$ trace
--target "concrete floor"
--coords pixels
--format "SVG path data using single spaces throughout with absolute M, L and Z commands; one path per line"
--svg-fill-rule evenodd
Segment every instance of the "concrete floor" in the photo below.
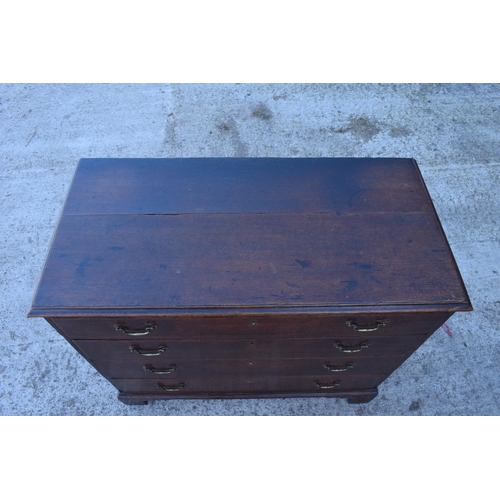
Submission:
M 0 415 L 500 415 L 500 294 L 499 205 L 500 183 L 500 85 L 19 85 L 0 85 L 1 230 Z M 281 157 L 352 156 L 414 157 L 420 166 L 475 308 L 474 312 L 457 314 L 447 322 L 453 334 L 452 338 L 440 329 L 379 388 L 379 396 L 368 405 L 349 405 L 343 400 L 323 398 L 297 399 L 173 401 L 155 402 L 145 407 L 128 407 L 116 400 L 117 391 L 41 319 L 25 319 L 53 231 L 79 157 L 186 157 L 193 156 L 277 156 Z

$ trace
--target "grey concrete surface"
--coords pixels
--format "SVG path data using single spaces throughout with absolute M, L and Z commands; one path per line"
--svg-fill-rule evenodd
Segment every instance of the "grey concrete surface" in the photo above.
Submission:
M 0 85 L 1 232 L 0 405 L 1 415 L 500 415 L 500 253 L 499 249 L 500 85 L 246 85 L 13 85 Z M 117 391 L 41 319 L 25 318 L 48 246 L 78 159 L 82 157 L 188 157 L 192 156 L 267 156 L 282 157 L 355 156 L 415 157 L 422 171 L 475 308 L 473 313 L 456 314 L 448 323 L 454 335 L 450 337 L 441 328 L 379 388 L 379 396 L 368 405 L 348 405 L 346 401 L 326 398 L 178 401 L 155 402 L 145 407 L 128 407 L 116 400 Z

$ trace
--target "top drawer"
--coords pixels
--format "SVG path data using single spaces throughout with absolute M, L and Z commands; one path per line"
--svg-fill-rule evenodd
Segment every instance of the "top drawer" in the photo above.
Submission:
M 229 340 L 251 338 L 326 338 L 337 335 L 350 336 L 373 334 L 378 336 L 432 333 L 448 319 L 451 313 L 387 313 L 389 314 L 355 315 L 274 315 L 202 316 L 151 317 L 83 318 L 55 318 L 51 320 L 61 333 L 71 339 L 99 339 L 116 340 L 137 338 L 178 340 L 187 339 L 212 339 Z

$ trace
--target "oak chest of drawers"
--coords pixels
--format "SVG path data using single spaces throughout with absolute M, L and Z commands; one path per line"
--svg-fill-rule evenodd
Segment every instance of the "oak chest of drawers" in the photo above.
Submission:
M 84 159 L 80 160 L 48 253 L 28 317 L 43 317 L 119 391 L 119 400 L 136 405 L 155 399 L 188 398 L 319 396 L 345 397 L 352 403 L 369 402 L 377 393 L 377 387 L 455 312 L 473 309 L 415 160 L 409 159 L 315 158 L 192 158 L 188 159 Z

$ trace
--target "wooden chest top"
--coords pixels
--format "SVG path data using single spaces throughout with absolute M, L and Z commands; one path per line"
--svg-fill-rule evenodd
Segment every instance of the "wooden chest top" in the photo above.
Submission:
M 415 161 L 411 159 L 311 158 L 189 158 L 185 159 L 82 159 L 79 163 L 50 248 L 29 316 L 97 316 L 119 314 L 221 314 L 251 311 L 278 313 L 372 310 L 433 311 L 471 311 L 471 305 L 452 254 Z

